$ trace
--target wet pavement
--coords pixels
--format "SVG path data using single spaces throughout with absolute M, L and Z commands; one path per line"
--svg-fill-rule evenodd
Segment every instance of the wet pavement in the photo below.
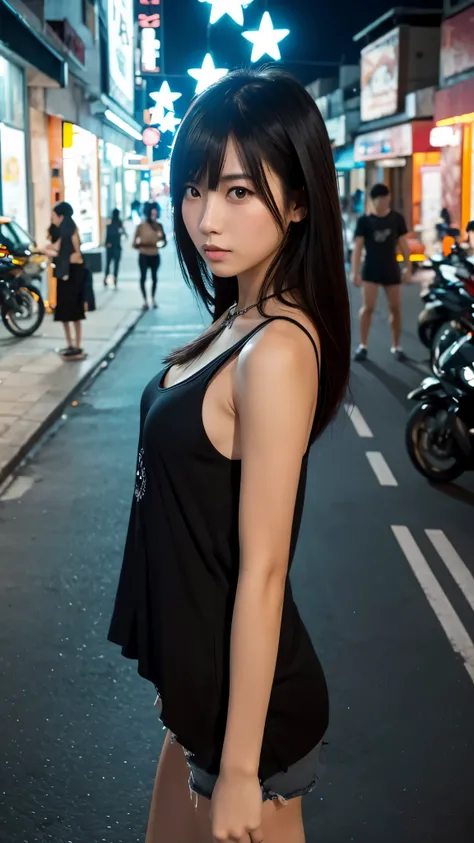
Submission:
M 426 367 L 413 331 L 418 290 L 405 290 L 407 366 L 395 362 L 389 354 L 383 310 L 375 320 L 370 362 L 353 367 L 352 398 L 360 413 L 350 416 L 344 411 L 312 452 L 306 506 L 293 578 L 296 597 L 326 671 L 331 692 L 332 712 L 323 779 L 306 802 L 307 843 L 469 843 L 473 840 L 472 763 L 474 744 L 474 675 L 468 672 L 474 628 L 473 553 L 474 477 L 467 476 L 450 489 L 433 489 L 412 468 L 404 450 L 403 429 L 409 407 L 405 393 L 421 379 Z M 31 454 L 11 486 L 0 493 L 0 713 L 0 840 L 10 843 L 143 843 L 150 795 L 163 733 L 153 705 L 154 691 L 106 638 L 120 564 L 132 492 L 138 427 L 138 402 L 143 387 L 159 368 L 165 352 L 197 334 L 203 321 L 172 264 L 160 289 L 160 310 L 146 315 L 120 349 L 111 365 L 76 397 L 77 403 Z M 454 651 L 460 629 L 466 633 L 464 655 Z

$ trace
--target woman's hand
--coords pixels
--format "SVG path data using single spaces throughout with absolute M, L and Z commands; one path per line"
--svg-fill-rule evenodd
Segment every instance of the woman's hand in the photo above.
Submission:
M 211 817 L 213 841 L 217 843 L 239 843 L 248 833 L 251 843 L 264 843 L 262 827 L 262 792 L 258 777 L 244 773 L 235 772 L 229 773 L 221 772 L 214 790 L 211 803 Z

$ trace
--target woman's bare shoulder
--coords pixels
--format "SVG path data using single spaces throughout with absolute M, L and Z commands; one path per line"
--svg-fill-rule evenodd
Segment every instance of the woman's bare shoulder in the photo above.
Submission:
M 291 301 L 293 305 L 287 305 L 275 299 L 270 300 L 265 312 L 267 316 L 280 316 L 289 318 L 297 322 L 308 332 L 315 343 L 320 354 L 320 342 L 317 329 L 309 315 L 304 311 L 300 303 L 292 296 Z

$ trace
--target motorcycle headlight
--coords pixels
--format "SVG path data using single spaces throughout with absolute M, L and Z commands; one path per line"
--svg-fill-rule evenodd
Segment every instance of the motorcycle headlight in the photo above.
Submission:
M 466 384 L 470 386 L 474 386 L 474 368 L 467 366 L 462 369 L 462 377 Z

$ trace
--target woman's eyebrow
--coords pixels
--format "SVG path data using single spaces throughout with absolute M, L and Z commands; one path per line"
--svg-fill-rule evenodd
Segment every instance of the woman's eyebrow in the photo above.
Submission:
M 250 180 L 251 181 L 252 180 L 251 176 L 245 173 L 233 173 L 235 174 L 230 174 L 221 176 L 220 181 L 227 182 L 240 179 Z

